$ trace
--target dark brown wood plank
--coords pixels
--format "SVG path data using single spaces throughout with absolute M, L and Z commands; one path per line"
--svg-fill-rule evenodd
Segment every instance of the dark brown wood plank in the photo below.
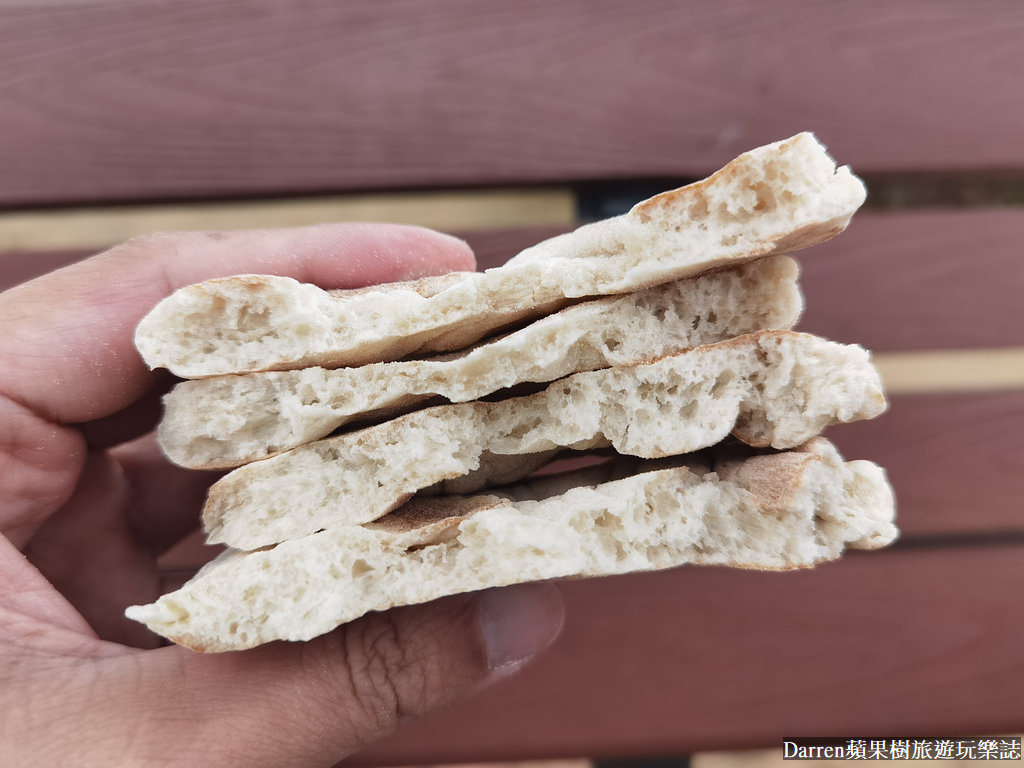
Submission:
M 892 350 L 1024 346 L 1024 316 L 1021 311 L 1024 282 L 1020 245 L 1024 240 L 1024 208 L 998 211 L 945 211 L 857 214 L 847 231 L 830 242 L 799 253 L 807 309 L 799 328 L 841 341 L 856 342 L 875 350 Z
M 500 684 L 469 701 L 409 724 L 392 738 L 368 748 L 351 763 L 376 765 L 583 755 L 598 757 L 684 754 L 707 749 L 778 746 L 784 736 L 905 736 L 912 734 L 956 735 L 1019 732 L 1024 728 L 1024 691 L 1018 682 L 1024 670 L 1024 621 L 1015 597 L 1024 589 L 1024 546 L 859 553 L 811 572 L 767 573 L 697 568 L 563 584 L 569 614 L 563 638 L 519 677 Z
M 891 410 L 878 419 L 835 427 L 826 432 L 847 459 L 867 458 L 885 467 L 897 494 L 899 529 L 908 537 L 975 534 L 998 531 L 1024 533 L 1024 449 L 1024 392 L 975 394 L 904 395 L 891 397 Z
M 1024 106 L 1018 78 L 1024 63 L 1024 15 L 1017 0 L 829 3 L 779 0 L 767 14 L 758 1 L 677 3 L 670 0 L 476 3 L 471 0 L 304 0 L 283 4 L 243 0 L 42 3 L 0 2 L 0 168 L 0 204 L 275 193 L 449 184 L 704 174 L 745 149 L 807 129 L 815 130 L 841 160 L 863 170 L 1024 167 Z

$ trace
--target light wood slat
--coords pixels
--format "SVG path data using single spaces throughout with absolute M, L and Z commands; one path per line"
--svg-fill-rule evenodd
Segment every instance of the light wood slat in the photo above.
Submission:
M 1024 347 L 1024 315 L 1021 311 L 1024 281 L 1020 247 L 1024 240 L 1024 209 L 986 211 L 942 211 L 857 214 L 846 233 L 826 243 L 796 254 L 802 266 L 801 280 L 807 306 L 799 328 L 841 341 L 856 342 L 875 350 L 921 350 Z
M 807 129 L 816 130 L 842 160 L 864 170 L 1024 167 L 1024 108 L 1018 75 L 1024 65 L 1024 20 L 1017 0 L 824 3 L 807 0 L 779 0 L 767 14 L 758 0 L 674 2 L 668 0 L 477 3 L 472 0 L 306 0 L 285 4 L 243 0 L 192 0 L 141 4 L 130 0 L 50 3 L 0 2 L 0 70 L 7 73 L 0 91 L 0 203 L 47 202 L 344 190 L 375 187 L 698 174 L 714 169 L 742 150 Z
M 911 394 L 1024 390 L 1024 348 L 1009 349 L 949 350 L 918 352 L 882 353 L 874 355 L 874 362 L 879 369 L 887 392 L 891 394 Z
M 518 227 L 507 229 L 465 229 L 453 228 L 453 234 L 466 239 L 476 254 L 479 268 L 482 269 L 499 265 L 523 249 L 542 240 L 572 229 L 572 225 L 557 225 Z M 76 249 L 56 251 L 0 251 L 0 291 L 92 255 L 93 251 Z M 221 220 L 208 222 L 216 228 L 223 228 Z M 185 225 L 195 228 L 195 223 L 190 219 Z M 387 215 L 382 212 L 378 219 L 383 218 Z
M 71 208 L 0 213 L 0 251 L 99 250 L 140 235 L 161 231 L 276 228 L 340 221 L 376 221 L 414 224 L 444 230 L 498 229 L 520 227 L 557 226 L 571 228 L 575 217 L 575 197 L 568 189 L 533 189 L 529 190 L 494 190 L 450 191 L 300 198 L 265 201 Z
M 562 584 L 568 608 L 565 636 L 521 675 L 444 711 L 407 724 L 396 736 L 364 750 L 349 765 L 500 759 L 586 754 L 596 757 L 681 755 L 716 747 L 775 747 L 785 735 L 960 735 L 1024 730 L 1024 690 L 1018 683 L 1024 671 L 1024 622 L 1014 600 L 1024 586 L 1024 546 L 971 549 L 887 551 L 855 554 L 811 572 L 766 573 L 696 568 Z

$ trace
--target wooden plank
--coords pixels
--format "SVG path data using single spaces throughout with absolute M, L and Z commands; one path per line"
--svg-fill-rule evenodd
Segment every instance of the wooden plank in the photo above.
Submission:
M 1004 393 L 892 396 L 890 411 L 878 419 L 835 427 L 826 432 L 847 459 L 867 458 L 886 468 L 897 494 L 899 527 L 906 537 L 941 535 L 950 536 L 999 531 L 1024 533 L 1024 472 L 1024 445 L 1019 438 L 1024 432 L 1024 391 Z
M 1024 345 L 1024 317 L 1020 310 L 1024 287 L 1024 271 L 1021 267 L 1020 243 L 1024 241 L 1024 209 L 996 211 L 944 211 L 859 214 L 845 233 L 829 242 L 796 255 L 803 266 L 802 283 L 808 307 L 799 328 L 841 341 L 857 342 L 875 350 L 940 349 L 982 347 L 1018 347 Z
M 921 352 L 881 353 L 874 355 L 874 362 L 881 374 L 886 391 L 891 394 L 913 394 L 955 392 L 1003 391 L 1024 390 L 1024 348 L 1015 347 L 1006 349 L 948 350 Z
M 533 226 L 504 229 L 470 229 L 452 228 L 454 234 L 465 239 L 475 251 L 480 270 L 502 264 L 521 250 L 542 240 L 572 229 L 571 225 L 553 225 Z M 48 251 L 0 251 L 0 291 L 92 255 L 94 251 L 77 248 L 70 250 Z M 105 232 L 101 238 L 107 242 L 120 242 L 115 232 Z M 216 228 L 224 228 L 222 220 L 206 221 Z M 197 229 L 198 223 L 192 219 L 185 226 Z M 378 219 L 388 217 L 383 208 Z M 467 226 L 471 223 L 471 219 L 464 219 Z M 263 226 L 270 225 L 264 220 Z
M 520 675 L 446 710 L 407 724 L 398 734 L 369 748 L 346 764 L 365 765 L 588 755 L 595 757 L 679 755 L 712 748 L 775 747 L 784 736 L 966 734 L 1021 731 L 1024 727 L 1023 657 L 1024 621 L 1015 598 L 1024 587 L 1024 546 L 969 549 L 888 551 L 855 554 L 811 572 L 765 573 L 696 568 L 562 584 L 568 611 L 564 637 Z
M 677 2 L 669 0 L 476 3 L 471 0 L 397 0 L 338 3 L 328 0 L 283 4 L 244 0 L 191 0 L 140 4 L 129 0 L 59 3 L 0 2 L 0 67 L 7 75 L 0 90 L 0 204 L 324 191 L 447 184 L 704 174 L 745 149 L 807 129 L 815 129 L 841 159 L 863 170 L 1024 167 L 1024 109 L 1018 75 L 1024 65 L 1024 14 L 1016 0 L 833 3 L 779 0 L 768 15 L 757 0 Z
M 0 213 L 0 251 L 100 250 L 137 236 L 159 231 L 253 229 L 302 226 L 334 221 L 391 222 L 424 226 L 446 231 L 554 226 L 571 228 L 575 220 L 575 195 L 566 188 L 508 189 L 464 190 L 333 196 L 253 201 L 212 202 L 188 204 L 109 206 L 87 206 Z

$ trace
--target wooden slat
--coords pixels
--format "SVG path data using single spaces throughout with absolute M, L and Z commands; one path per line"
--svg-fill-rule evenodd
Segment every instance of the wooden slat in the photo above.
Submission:
M 213 202 L 190 204 L 95 206 L 0 213 L 0 251 L 100 250 L 137 236 L 160 231 L 276 228 L 300 226 L 339 221 L 390 222 L 425 226 L 445 231 L 554 226 L 571 228 L 575 220 L 575 195 L 564 187 L 539 189 L 500 189 L 352 195 L 239 202 Z
M 777 574 L 698 568 L 563 584 L 569 613 L 564 638 L 520 675 L 460 704 L 407 725 L 399 734 L 368 748 L 352 762 L 358 765 L 588 754 L 595 757 L 686 754 L 707 748 L 777 746 L 783 736 L 967 734 L 1024 730 L 1024 690 L 1018 683 L 1024 671 L 1024 623 L 1016 600 L 1024 586 L 1024 546 L 971 549 L 887 551 L 855 554 L 814 571 Z
M 1024 391 L 1001 393 L 892 396 L 890 411 L 878 419 L 831 428 L 827 433 L 847 459 L 867 458 L 886 468 L 897 495 L 899 528 L 907 536 L 975 534 L 989 531 L 1024 532 L 1024 447 L 1019 435 L 1024 434 Z
M 477 256 L 478 266 L 482 269 L 499 265 L 521 250 L 542 240 L 571 229 L 572 225 L 549 225 L 545 226 L 517 227 L 509 229 L 469 229 L 453 228 L 453 233 L 467 240 Z M 0 251 L 0 291 L 90 256 L 95 251 L 76 248 L 72 250 L 48 251 Z M 119 242 L 115 232 L 107 232 L 101 237 L 106 243 Z M 223 228 L 223 222 L 219 220 L 210 222 L 217 228 Z M 194 229 L 199 225 L 195 222 L 186 225 Z M 379 218 L 386 218 L 386 214 L 382 211 Z M 462 219 L 468 225 L 470 221 Z
M 803 267 L 802 282 L 808 307 L 799 328 L 841 341 L 860 343 L 874 350 L 896 350 L 1023 346 L 1024 342 L 1024 316 L 1021 312 L 1021 298 L 1024 294 L 1024 270 L 1021 266 L 1021 244 L 1024 240 L 1024 209 L 997 211 L 948 211 L 857 214 L 848 230 L 830 242 L 797 254 Z
M 909 394 L 1024 390 L 1024 347 L 999 349 L 919 351 L 896 353 L 879 353 L 874 356 L 874 362 L 881 374 L 886 391 L 891 394 Z
M 1018 75 L 1024 65 L 1024 15 L 1017 0 L 822 3 L 811 0 L 780 0 L 767 14 L 758 0 L 675 2 L 668 0 L 477 3 L 472 0 L 312 0 L 283 4 L 244 0 L 190 0 L 142 4 L 128 0 L 60 3 L 0 2 L 0 168 L 0 204 L 243 194 L 578 178 L 694 175 L 716 168 L 742 150 L 807 129 L 816 130 L 842 160 L 864 170 L 1024 167 L 1024 108 Z

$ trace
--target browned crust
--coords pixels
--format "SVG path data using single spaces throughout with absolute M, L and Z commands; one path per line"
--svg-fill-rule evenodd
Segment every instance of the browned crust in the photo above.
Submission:
M 507 501 L 499 497 L 490 495 L 477 496 L 417 496 L 381 518 L 363 525 L 365 528 L 392 533 L 405 533 L 413 530 L 436 526 L 443 523 L 445 527 L 456 525 L 483 510 L 505 505 Z
M 686 213 L 695 218 L 701 218 L 709 214 L 706 190 L 710 185 L 727 184 L 736 178 L 751 173 L 750 152 L 737 157 L 709 176 L 680 188 L 666 191 L 637 204 L 631 211 L 645 222 L 651 218 L 651 214 L 661 209 L 678 207 L 680 199 L 694 198 Z M 807 139 L 803 133 L 777 143 L 775 154 L 783 154 L 796 144 Z
M 739 442 L 732 441 L 710 449 L 666 459 L 638 459 L 634 457 L 618 456 L 603 464 L 550 476 L 544 479 L 563 478 L 562 488 L 556 496 L 578 487 L 589 487 L 595 484 L 668 468 L 684 467 L 698 475 L 713 471 L 724 480 L 738 483 L 751 492 L 767 513 L 779 513 L 791 506 L 806 470 L 812 462 L 822 460 L 814 451 L 814 440 L 790 451 L 758 451 Z M 377 520 L 367 523 L 362 527 L 396 533 L 406 533 L 417 529 L 446 528 L 454 526 L 486 509 L 493 509 L 514 503 L 505 495 L 482 494 L 473 496 L 417 496 Z M 515 485 L 507 488 L 514 498 Z M 492 489 L 501 494 L 502 489 Z

